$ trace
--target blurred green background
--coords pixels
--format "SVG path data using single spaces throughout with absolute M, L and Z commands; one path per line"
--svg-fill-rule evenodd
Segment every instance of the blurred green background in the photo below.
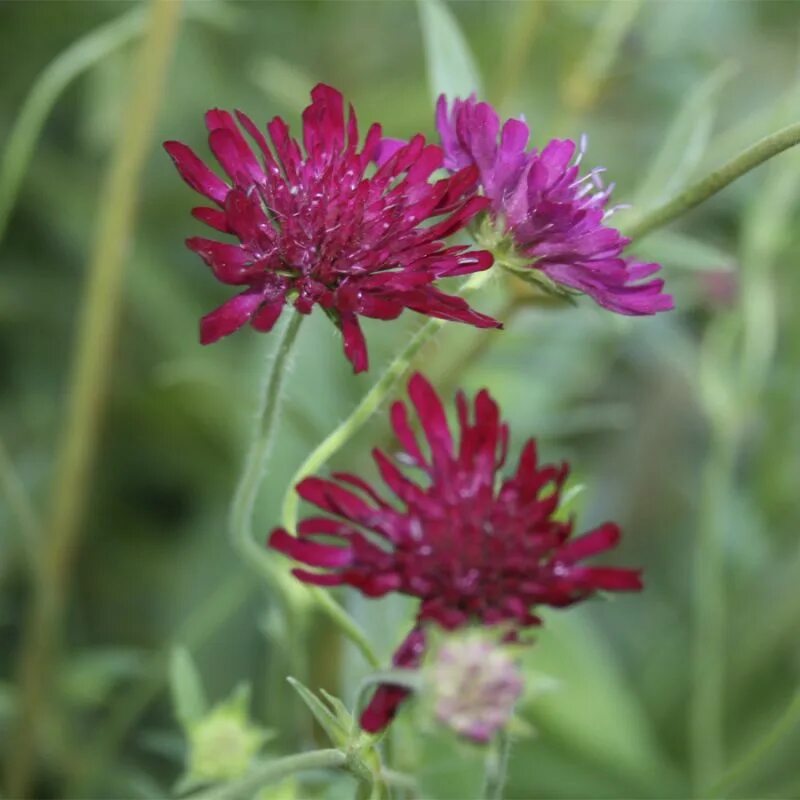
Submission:
M 681 798 L 699 795 L 773 729 L 797 690 L 800 674 L 800 503 L 800 318 L 794 305 L 800 294 L 800 157 L 790 151 L 744 178 L 684 219 L 636 244 L 640 255 L 661 261 L 678 310 L 654 319 L 623 320 L 584 302 L 566 311 L 514 306 L 505 333 L 491 336 L 452 324 L 425 353 L 425 372 L 441 386 L 490 387 L 511 424 L 514 445 L 535 434 L 547 459 L 572 461 L 576 482 L 586 486 L 575 505 L 580 530 L 612 518 L 626 531 L 618 562 L 645 568 L 646 592 L 551 615 L 525 665 L 558 681 L 555 690 L 523 704 L 519 714 L 537 730 L 512 749 L 508 798 Z M 226 536 L 226 512 L 248 435 L 264 360 L 275 340 L 248 330 L 206 349 L 197 344 L 197 319 L 229 295 L 182 242 L 203 227 L 188 216 L 194 199 L 159 146 L 163 139 L 180 139 L 207 155 L 202 115 L 209 107 L 242 108 L 262 124 L 278 113 L 295 129 L 313 83 L 333 83 L 354 103 L 363 125 L 379 119 L 388 135 L 435 134 L 425 48 L 417 6 L 410 2 L 188 2 L 140 188 L 140 202 L 129 249 L 98 451 L 86 484 L 87 504 L 67 585 L 35 743 L 35 797 L 165 797 L 183 771 L 187 753 L 169 693 L 168 655 L 177 643 L 191 651 L 211 702 L 223 700 L 240 681 L 251 682 L 253 719 L 276 732 L 267 752 L 283 755 L 324 742 L 283 677 L 306 660 L 304 681 L 350 700 L 366 665 L 319 619 L 308 646 L 283 627 L 269 592 L 234 555 Z M 483 75 L 484 94 L 510 116 L 524 113 L 535 138 L 589 136 L 588 164 L 605 164 L 618 202 L 636 206 L 619 214 L 620 224 L 661 202 L 762 135 L 798 119 L 798 4 L 794 2 L 486 2 L 449 4 Z M 0 243 L 0 746 L 10 758 L 20 644 L 33 590 L 31 560 L 49 559 L 50 542 L 36 539 L 39 518 L 46 519 L 74 341 L 102 182 L 112 148 L 131 119 L 127 103 L 138 38 L 130 36 L 68 84 L 49 111 Z M 372 372 L 353 378 L 331 323 L 316 313 L 302 329 L 278 441 L 258 505 L 258 529 L 265 535 L 276 522 L 286 482 L 306 454 L 351 408 L 420 321 L 410 313 L 392 324 L 367 324 Z M 5 147 L 28 93 L 59 52 L 133 8 L 132 3 L 35 1 L 0 4 L 0 148 Z M 392 767 L 418 775 L 424 797 L 473 797 L 480 754 L 432 734 L 421 747 L 412 721 L 396 725 Z M 726 797 L 800 798 L 799 729 L 792 728 L 729 787 Z M 386 659 L 403 634 L 410 607 L 392 600 L 370 601 L 342 595 Z M 382 413 L 332 462 L 372 476 L 369 447 L 390 434 Z M 263 796 L 350 796 L 352 779 L 320 775 Z M 489 312 L 505 306 L 498 282 L 474 303 Z

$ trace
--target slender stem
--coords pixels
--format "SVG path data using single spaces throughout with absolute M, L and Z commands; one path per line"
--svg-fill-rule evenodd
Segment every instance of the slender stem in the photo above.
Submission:
M 365 633 L 336 601 L 324 589 L 304 587 L 293 580 L 285 573 L 266 548 L 254 540 L 252 528 L 253 513 L 258 493 L 264 474 L 280 412 L 280 399 L 287 372 L 289 358 L 302 318 L 299 313 L 293 313 L 283 330 L 267 373 L 266 383 L 257 417 L 256 427 L 231 507 L 230 530 L 233 542 L 243 559 L 268 580 L 278 591 L 296 625 L 302 626 L 304 614 L 312 602 L 331 619 L 364 655 L 371 665 L 376 666 L 380 663 Z
M 740 177 L 774 156 L 792 147 L 800 142 L 800 123 L 795 123 L 760 140 L 726 163 L 721 167 L 690 186 L 666 203 L 641 217 L 625 227 L 625 234 L 633 239 L 639 239 L 654 230 L 667 224 L 703 202 L 726 187 Z
M 707 790 L 702 793 L 704 797 L 713 798 L 723 796 L 744 779 L 760 764 L 765 756 L 787 735 L 800 723 L 800 690 L 798 690 L 782 715 L 764 737 L 760 739 L 752 749 Z
M 484 785 L 481 797 L 487 800 L 502 800 L 507 777 L 508 766 L 512 741 L 508 731 L 500 730 L 495 747 L 491 748 L 486 758 Z
M 264 546 L 257 543 L 253 537 L 253 512 L 266 467 L 279 417 L 281 396 L 287 375 L 289 359 L 303 316 L 293 311 L 282 329 L 274 353 L 270 353 L 270 363 L 266 373 L 266 380 L 256 418 L 256 426 L 251 438 L 249 448 L 235 492 L 231 507 L 229 525 L 232 542 L 244 560 L 278 587 L 285 595 L 288 591 L 287 601 L 292 599 L 292 585 L 277 567 Z
M 421 326 L 400 352 L 390 363 L 382 375 L 361 400 L 349 416 L 334 429 L 309 455 L 296 471 L 290 482 L 283 502 L 282 517 L 283 524 L 287 531 L 295 533 L 299 500 L 295 488 L 298 483 L 321 468 L 366 422 L 405 377 L 411 366 L 413 359 L 423 346 L 435 336 L 447 322 L 440 319 L 430 319 Z M 466 295 L 483 286 L 492 271 L 484 271 L 475 275 L 463 286 L 461 294 Z
M 32 88 L 15 120 L 0 161 L 0 240 L 4 234 L 24 176 L 40 133 L 49 112 L 62 92 L 75 78 L 118 48 L 126 44 L 141 32 L 145 19 L 141 8 L 135 8 L 116 19 L 96 29 L 74 43 L 53 60 L 41 74 Z
M 150 150 L 152 134 L 176 34 L 179 26 L 181 4 L 175 0 L 152 0 L 146 36 L 140 49 L 126 122 L 120 133 L 100 197 L 98 223 L 88 269 L 87 285 L 70 379 L 67 415 L 57 461 L 51 511 L 47 528 L 47 546 L 43 552 L 36 589 L 20 652 L 20 690 L 17 726 L 8 754 L 7 794 L 18 799 L 28 794 L 43 706 L 47 700 L 49 676 L 71 574 L 71 568 L 80 537 L 80 526 L 108 381 L 120 299 L 123 269 L 133 227 L 142 169 Z
M 190 796 L 187 800 L 238 800 L 242 798 L 249 800 L 257 794 L 260 789 L 296 772 L 314 769 L 337 769 L 346 766 L 347 757 L 342 751 L 335 749 L 324 749 L 285 757 L 256 767 L 245 777 L 238 781 Z

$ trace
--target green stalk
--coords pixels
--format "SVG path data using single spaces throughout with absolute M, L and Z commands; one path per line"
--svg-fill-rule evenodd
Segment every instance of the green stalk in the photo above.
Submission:
M 15 120 L 0 161 L 0 240 L 2 240 L 25 173 L 30 162 L 35 145 L 48 114 L 62 92 L 75 78 L 111 53 L 123 46 L 140 34 L 144 25 L 145 17 L 141 8 L 135 8 L 116 19 L 96 29 L 74 43 L 50 63 L 38 78 Z
M 758 141 L 715 171 L 688 187 L 674 198 L 626 226 L 625 234 L 632 239 L 639 239 L 656 229 L 673 221 L 723 189 L 740 177 L 778 154 L 800 143 L 800 123 L 795 123 Z
M 88 269 L 87 282 L 69 384 L 67 416 L 57 459 L 51 511 L 46 527 L 47 541 L 39 566 L 35 592 L 21 647 L 19 700 L 16 731 L 8 751 L 7 792 L 13 798 L 28 796 L 44 707 L 48 698 L 49 678 L 70 581 L 73 561 L 80 537 L 81 522 L 108 381 L 120 301 L 123 269 L 133 227 L 141 174 L 148 155 L 167 70 L 179 24 L 181 4 L 176 0 L 152 0 L 145 39 L 140 49 L 126 121 L 120 133 L 100 197 L 98 222 Z
M 498 734 L 494 746 L 490 748 L 486 756 L 484 783 L 481 796 L 487 800 L 502 800 L 507 777 L 511 746 L 511 736 L 507 731 L 501 730 Z
M 230 531 L 233 543 L 243 559 L 276 588 L 296 626 L 302 626 L 305 615 L 312 603 L 327 615 L 358 648 L 373 666 L 380 663 L 365 634 L 340 605 L 324 589 L 304 587 L 289 577 L 264 544 L 255 541 L 252 530 L 253 512 L 271 448 L 280 410 L 280 398 L 288 369 L 289 358 L 302 318 L 299 313 L 293 313 L 282 332 L 267 377 L 261 406 L 258 411 L 257 424 L 235 493 L 230 515 Z
M 748 777 L 763 760 L 766 755 L 794 729 L 800 722 L 800 692 L 798 690 L 782 715 L 775 724 L 768 732 L 750 751 L 707 790 L 703 792 L 703 796 L 710 798 L 723 797 L 734 787 Z
M 252 528 L 254 508 L 266 468 L 280 411 L 280 400 L 287 375 L 289 359 L 303 316 L 292 311 L 288 321 L 284 326 L 279 336 L 274 355 L 270 354 L 271 362 L 266 374 L 266 381 L 256 419 L 256 428 L 251 437 L 249 450 L 236 488 L 230 511 L 229 528 L 233 544 L 243 559 L 272 584 L 277 586 L 281 593 L 290 604 L 298 594 L 293 584 L 276 565 L 266 548 L 254 540 Z M 300 595 L 297 602 L 303 602 Z
M 324 749 L 285 757 L 256 767 L 246 776 L 240 780 L 189 796 L 188 800 L 249 800 L 256 796 L 260 789 L 297 772 L 315 769 L 338 769 L 346 766 L 347 756 L 339 749 Z

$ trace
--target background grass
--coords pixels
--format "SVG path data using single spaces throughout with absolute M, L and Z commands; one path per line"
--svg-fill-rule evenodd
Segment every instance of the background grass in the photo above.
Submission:
M 714 674 L 722 675 L 724 766 L 732 764 L 772 727 L 798 687 L 800 408 L 798 156 L 790 152 L 743 179 L 684 219 L 638 244 L 642 256 L 661 259 L 678 311 L 653 319 L 624 321 L 583 302 L 568 311 L 521 310 L 487 348 L 477 346 L 482 333 L 451 325 L 425 354 L 425 373 L 447 386 L 491 387 L 511 424 L 514 444 L 535 433 L 547 458 L 570 460 L 585 489 L 576 506 L 581 529 L 614 518 L 626 531 L 619 562 L 644 566 L 647 592 L 551 616 L 525 664 L 559 680 L 559 689 L 525 704 L 520 714 L 539 731 L 513 748 L 508 798 L 667 798 L 695 794 L 710 713 L 697 706 Z M 206 153 L 202 114 L 208 107 L 240 107 L 261 122 L 279 113 L 295 127 L 311 86 L 321 80 L 342 88 L 364 124 L 379 118 L 390 136 L 435 132 L 418 9 L 410 2 L 193 2 L 182 27 L 142 184 L 138 218 L 126 265 L 123 301 L 99 452 L 91 474 L 87 507 L 37 752 L 36 797 L 164 797 L 182 770 L 185 749 L 167 689 L 165 658 L 176 642 L 190 647 L 211 700 L 223 699 L 241 679 L 253 683 L 253 716 L 279 733 L 269 751 L 286 754 L 311 745 L 310 716 L 282 679 L 302 654 L 311 666 L 306 682 L 350 699 L 365 666 L 322 621 L 317 622 L 310 653 L 298 654 L 267 593 L 232 553 L 224 527 L 270 338 L 247 331 L 207 349 L 197 345 L 197 319 L 226 296 L 182 240 L 201 231 L 187 213 L 193 200 L 157 143 L 174 137 Z M 588 163 L 606 165 L 618 200 L 646 210 L 770 130 L 798 119 L 796 2 L 607 3 L 603 2 L 451 2 L 483 78 L 484 94 L 509 114 L 525 113 L 538 145 L 553 136 L 589 135 Z M 124 125 L 134 45 L 114 49 L 64 90 L 49 114 L 0 245 L 0 434 L 9 464 L 0 509 L 0 746 L 7 747 L 16 699 L 15 666 L 31 586 L 28 556 L 47 552 L 46 540 L 26 546 L 23 490 L 38 517 L 44 515 L 64 408 L 65 385 L 103 170 Z M 286 481 L 305 455 L 352 407 L 376 375 L 352 377 L 329 321 L 316 314 L 302 328 L 279 439 L 257 511 L 264 536 L 275 523 Z M 0 148 L 35 81 L 57 55 L 87 33 L 134 7 L 128 3 L 38 1 L 0 6 Z M 435 796 L 462 797 L 474 781 L 465 766 L 480 757 L 433 736 L 421 740 L 411 725 L 397 727 L 395 767 L 418 773 Z M 732 789 L 732 797 L 800 797 L 796 728 Z M 394 601 L 367 602 L 349 594 L 342 597 L 388 659 L 403 630 L 409 607 Z M 400 346 L 420 321 L 409 314 L 395 323 L 367 325 L 374 370 Z M 332 465 L 370 474 L 369 446 L 390 435 L 380 413 Z M 305 782 L 297 795 L 344 796 L 349 779 Z M 476 304 L 488 311 L 503 304 L 497 284 Z

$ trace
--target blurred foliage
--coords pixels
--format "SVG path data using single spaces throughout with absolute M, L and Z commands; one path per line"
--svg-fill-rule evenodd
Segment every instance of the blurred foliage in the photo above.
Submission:
M 550 616 L 525 664 L 558 680 L 558 689 L 525 705 L 521 714 L 538 732 L 512 749 L 507 798 L 655 798 L 691 796 L 693 627 L 705 600 L 692 565 L 699 545 L 722 567 L 722 585 L 710 586 L 727 613 L 704 618 L 722 645 L 725 763 L 732 764 L 773 726 L 800 683 L 800 507 L 796 501 L 800 469 L 800 320 L 793 303 L 800 294 L 800 161 L 791 153 L 737 183 L 686 218 L 637 245 L 640 254 L 661 260 L 679 310 L 656 319 L 622 320 L 585 303 L 563 311 L 524 309 L 483 347 L 478 332 L 451 325 L 423 356 L 427 375 L 449 386 L 491 387 L 511 424 L 515 444 L 535 433 L 547 458 L 571 460 L 582 491 L 574 507 L 582 529 L 613 517 L 626 531 L 619 562 L 643 565 L 648 588 L 642 595 Z M 205 350 L 197 344 L 197 319 L 222 299 L 221 289 L 182 242 L 201 228 L 188 216 L 192 198 L 154 141 L 126 271 L 124 305 L 99 458 L 93 470 L 82 546 L 70 589 L 53 696 L 38 754 L 36 797 L 165 797 L 183 772 L 187 752 L 168 692 L 170 653 L 182 645 L 196 664 L 208 699 L 223 699 L 243 680 L 253 686 L 253 719 L 278 734 L 269 750 L 284 755 L 326 741 L 285 679 L 299 660 L 311 666 L 303 682 L 351 701 L 367 667 L 323 620 L 316 622 L 312 653 L 299 654 L 269 595 L 232 554 L 225 531 L 226 514 L 271 337 L 246 331 Z M 549 136 L 589 136 L 588 162 L 605 165 L 617 184 L 616 199 L 647 210 L 758 137 L 797 118 L 798 5 L 791 2 L 600 3 L 479 1 L 449 4 L 483 78 L 484 93 L 510 114 L 524 113 L 539 145 Z M 0 247 L 0 472 L 12 491 L 0 499 L 0 743 L 6 745 L 15 699 L 15 660 L 30 590 L 28 552 L 48 544 L 24 539 L 37 525 L 19 517 L 20 483 L 38 516 L 46 507 L 65 384 L 100 179 L 111 145 L 126 122 L 125 98 L 133 47 L 125 43 L 64 88 L 46 122 Z M 158 140 L 180 138 L 206 153 L 202 114 L 209 107 L 241 108 L 262 122 L 279 113 L 294 126 L 312 85 L 321 79 L 344 90 L 364 123 L 379 118 L 389 136 L 435 131 L 427 76 L 443 68 L 424 52 L 417 5 L 410 2 L 190 2 L 158 127 Z M 348 413 L 375 375 L 352 377 L 330 323 L 317 314 L 303 325 L 278 443 L 258 507 L 264 536 L 276 521 L 285 482 L 311 447 Z M 0 148 L 38 76 L 73 42 L 132 9 L 131 3 L 35 1 L 0 5 Z M 401 722 L 391 734 L 393 769 L 421 775 L 427 788 L 446 785 L 450 774 L 469 781 L 475 755 L 445 741 L 422 740 Z M 800 729 L 792 729 L 728 796 L 798 798 Z M 406 602 L 342 596 L 387 660 L 411 612 Z M 280 785 L 270 797 L 341 797 L 353 792 L 353 778 L 310 775 Z M 391 324 L 368 324 L 372 363 L 378 367 L 420 322 L 410 314 Z M 331 465 L 370 473 L 369 443 L 389 436 L 380 413 Z M 489 312 L 504 302 L 497 284 L 475 304 Z M 427 40 L 469 62 L 457 41 Z

